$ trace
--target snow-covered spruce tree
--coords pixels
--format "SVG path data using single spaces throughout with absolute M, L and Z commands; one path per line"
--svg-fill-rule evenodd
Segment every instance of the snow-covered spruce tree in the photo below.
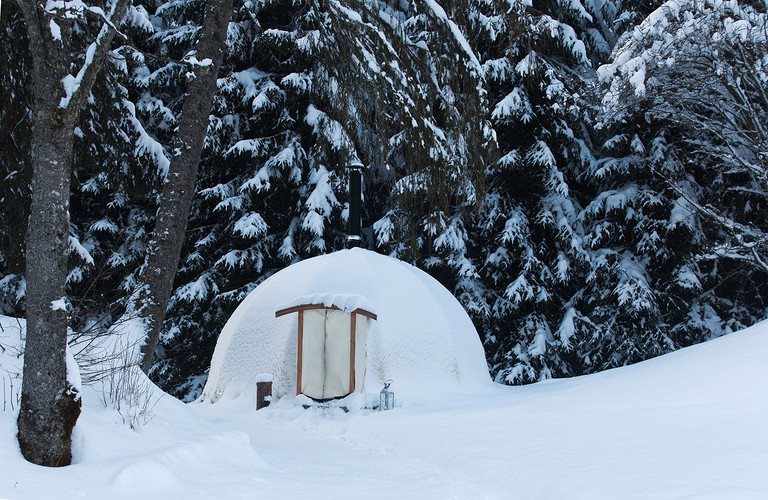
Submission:
M 606 158 L 589 174 L 602 192 L 584 212 L 591 229 L 591 245 L 604 248 L 604 268 L 620 280 L 610 300 L 617 300 L 626 307 L 625 314 L 598 314 L 604 330 L 614 332 L 612 354 L 599 361 L 607 367 L 639 360 L 746 326 L 765 316 L 765 219 L 756 207 L 765 205 L 765 135 L 761 131 L 766 120 L 765 81 L 766 41 L 765 6 L 754 8 L 743 2 L 712 1 L 694 2 L 667 2 L 624 38 L 609 64 L 599 70 L 605 93 L 603 101 L 604 128 L 610 133 L 604 147 Z M 593 299 L 600 312 L 608 310 Z
M 482 69 L 459 24 L 465 5 L 460 3 L 415 2 L 409 5 L 386 2 L 329 2 L 327 10 L 317 9 L 322 14 L 316 49 L 318 68 L 315 87 L 322 98 L 318 107 L 341 124 L 354 149 L 349 150 L 368 166 L 366 206 L 374 231 L 373 238 L 375 246 L 393 256 L 408 260 L 427 269 L 468 304 L 479 304 L 477 289 L 478 275 L 470 256 L 466 225 L 482 195 L 485 164 L 495 151 L 495 142 L 488 120 L 487 96 L 483 84 Z
M 677 141 L 685 155 L 677 155 L 683 171 L 670 168 L 657 171 L 674 186 L 686 182 L 712 188 L 704 192 L 695 188 L 679 189 L 679 193 L 692 210 L 709 221 L 722 234 L 712 237 L 711 256 L 739 260 L 764 271 L 768 269 L 765 259 L 768 249 L 760 207 L 765 203 L 766 188 L 768 133 L 765 123 L 768 112 L 766 53 L 768 34 L 765 7 L 756 9 L 746 3 L 714 1 L 664 5 L 643 23 L 617 54 L 615 63 L 604 68 L 603 79 L 611 88 L 604 101 L 608 112 L 614 112 L 616 98 L 650 107 L 650 119 L 669 128 L 676 122 Z
M 299 40 L 305 57 L 311 61 L 311 107 L 303 121 L 312 127 L 315 142 L 310 151 L 310 160 L 332 167 L 359 159 L 370 167 L 366 175 L 370 196 L 366 204 L 371 213 L 386 211 L 386 215 L 376 223 L 376 242 L 391 253 L 413 258 L 419 254 L 419 247 L 429 249 L 430 243 L 413 235 L 426 230 L 430 211 L 456 204 L 457 200 L 474 199 L 474 186 L 481 178 L 484 150 L 491 140 L 486 134 L 489 130 L 481 112 L 475 120 L 463 119 L 484 108 L 481 69 L 458 26 L 437 2 L 416 3 L 412 6 L 383 2 L 334 1 L 326 5 L 309 2 L 305 18 L 313 20 L 312 30 Z
M 480 307 L 477 292 L 478 275 L 470 254 L 467 230 L 483 192 L 484 170 L 489 158 L 495 154 L 495 142 L 488 119 L 487 93 L 484 87 L 483 70 L 460 25 L 466 6 L 461 2 L 415 2 L 408 7 L 378 3 L 367 9 L 357 7 L 358 17 L 339 11 L 339 21 L 334 27 L 342 48 L 340 55 L 350 67 L 335 67 L 335 77 L 344 93 L 355 92 L 356 100 L 348 100 L 346 113 L 354 118 L 355 140 L 371 166 L 372 187 L 379 196 L 375 201 L 382 216 L 374 224 L 376 246 L 393 256 L 412 261 L 427 270 L 470 304 Z M 350 81 L 343 77 L 351 72 L 360 76 Z M 380 47 L 379 39 L 386 39 L 390 42 Z
M 587 245 L 592 251 L 592 267 L 586 281 L 586 286 L 579 298 L 579 306 L 589 317 L 595 334 L 585 336 L 576 349 L 586 364 L 598 370 L 635 362 L 673 349 L 677 346 L 668 336 L 668 318 L 662 313 L 683 304 L 669 303 L 659 289 L 662 280 L 669 279 L 670 272 L 677 267 L 683 272 L 682 262 L 691 254 L 692 235 L 684 223 L 675 228 L 665 212 L 663 189 L 646 174 L 644 163 L 639 159 L 636 150 L 645 148 L 630 128 L 625 128 L 630 140 L 625 137 L 606 142 L 603 154 L 616 154 L 621 158 L 604 157 L 587 172 L 600 193 L 585 208 L 579 217 L 588 228 Z M 695 280 L 691 280 L 688 286 L 691 299 L 696 295 Z
M 119 0 L 108 5 L 90 5 L 44 4 L 19 2 L 29 46 L 29 84 L 31 100 L 32 128 L 31 146 L 32 192 L 26 243 L 27 321 L 21 406 L 18 419 L 18 439 L 21 452 L 27 460 L 40 465 L 63 466 L 71 463 L 71 434 L 80 412 L 79 390 L 73 385 L 76 375 L 71 373 L 67 361 L 67 333 L 66 296 L 70 180 L 73 162 L 73 138 L 83 107 L 110 51 L 110 44 L 128 7 L 128 0 Z
M 471 40 L 480 55 L 491 97 L 493 127 L 499 142 L 500 158 L 487 169 L 486 195 L 472 239 L 482 250 L 481 272 L 488 317 L 475 318 L 485 332 L 484 342 L 495 379 L 505 383 L 521 383 L 584 372 L 584 360 L 575 355 L 574 346 L 592 331 L 589 319 L 577 302 L 590 268 L 591 254 L 584 241 L 584 228 L 579 217 L 584 182 L 581 172 L 595 161 L 592 151 L 587 103 L 581 95 L 592 77 L 591 62 L 607 56 L 612 36 L 610 27 L 616 12 L 605 2 L 517 2 L 511 8 L 478 2 L 471 15 Z
M 4 133 L 0 135 L 0 228 L 0 314 L 23 316 L 25 254 L 24 249 L 29 208 L 31 168 L 30 161 L 30 138 L 29 89 L 27 84 L 29 75 L 29 56 L 26 52 L 27 45 L 15 42 L 26 37 L 22 16 L 16 3 L 10 1 L 0 12 L 0 88 L 4 89 L 0 94 L 0 126 Z

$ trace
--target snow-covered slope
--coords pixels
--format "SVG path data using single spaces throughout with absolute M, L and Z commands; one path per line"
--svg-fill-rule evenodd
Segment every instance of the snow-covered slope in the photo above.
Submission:
M 227 399 L 215 405 L 182 404 L 166 396 L 154 407 L 154 419 L 131 431 L 116 411 L 104 407 L 97 395 L 85 387 L 85 409 L 76 430 L 75 465 L 62 469 L 46 469 L 23 462 L 14 441 L 16 411 L 8 408 L 0 414 L 0 498 L 122 498 L 425 499 L 768 499 L 768 322 L 753 328 L 643 363 L 590 376 L 519 387 L 483 386 L 469 396 L 433 394 L 429 402 L 410 401 L 390 412 L 356 411 L 348 414 L 338 409 L 269 408 L 254 412 L 243 399 Z M 7 331 L 0 333 L 0 342 L 7 348 L 13 342 Z M 11 349 L 0 354 L 4 374 Z

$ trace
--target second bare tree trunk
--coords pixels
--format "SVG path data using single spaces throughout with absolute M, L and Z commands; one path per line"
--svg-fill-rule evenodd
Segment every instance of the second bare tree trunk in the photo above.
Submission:
M 227 30 L 234 0 L 209 0 L 206 7 L 205 16 L 198 43 L 193 76 L 188 86 L 182 111 L 174 152 L 169 169 L 168 177 L 163 189 L 157 214 L 156 223 L 140 278 L 141 286 L 134 298 L 133 308 L 147 324 L 146 340 L 141 349 L 142 354 L 141 369 L 147 373 L 150 369 L 164 319 L 185 236 L 188 216 L 194 194 L 196 179 L 214 95 L 217 90 L 217 75 L 225 53 Z

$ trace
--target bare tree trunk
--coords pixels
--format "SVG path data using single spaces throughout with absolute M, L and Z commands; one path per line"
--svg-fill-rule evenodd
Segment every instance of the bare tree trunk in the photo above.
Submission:
M 71 171 L 72 140 L 63 124 L 55 124 L 50 115 L 41 109 L 51 110 L 49 101 L 39 106 L 41 96 L 37 95 L 37 115 L 34 120 L 33 137 L 33 192 L 27 238 L 27 333 L 21 406 L 18 422 L 18 437 L 21 450 L 27 460 L 41 465 L 58 466 L 71 464 L 71 434 L 80 412 L 79 396 L 67 380 L 66 350 L 67 334 L 67 319 L 65 309 L 52 307 L 53 302 L 64 298 L 67 272 L 69 187 Z M 56 100 L 48 95 L 47 100 Z
M 103 64 L 115 30 L 106 23 L 95 43 L 92 59 L 87 60 L 80 73 L 79 87 L 65 101 L 61 80 L 69 71 L 69 55 L 65 41 L 68 37 L 55 39 L 49 26 L 50 20 L 42 4 L 20 1 L 19 5 L 24 15 L 32 59 L 30 80 L 33 99 L 32 128 L 32 189 L 31 210 L 27 234 L 27 334 L 25 347 L 21 405 L 18 421 L 18 440 L 22 454 L 29 462 L 49 466 L 63 466 L 71 463 L 71 434 L 80 413 L 79 393 L 68 381 L 66 356 L 67 334 L 67 317 L 63 305 L 66 293 L 67 259 L 69 240 L 69 197 L 74 130 L 87 97 Z M 129 0 L 118 0 L 112 15 L 113 20 L 122 20 L 127 10 Z
M 146 322 L 147 336 L 141 350 L 142 354 L 141 368 L 147 373 L 150 369 L 171 292 L 185 236 L 188 216 L 195 190 L 196 179 L 214 95 L 217 89 L 217 74 L 223 59 L 228 26 L 234 0 L 209 0 L 206 7 L 205 16 L 197 46 L 196 58 L 201 63 L 194 66 L 194 76 L 188 84 L 175 146 L 175 154 L 171 161 L 167 179 L 162 192 L 154 230 L 140 278 L 141 285 L 134 299 L 133 307 Z

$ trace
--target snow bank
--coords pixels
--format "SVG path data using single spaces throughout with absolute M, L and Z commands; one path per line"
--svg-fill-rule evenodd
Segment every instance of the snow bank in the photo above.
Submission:
M 199 500 L 260 497 L 276 499 L 403 500 L 535 500 L 556 499 L 623 500 L 668 499 L 768 499 L 768 390 L 768 362 L 768 321 L 752 328 L 638 364 L 578 378 L 556 380 L 520 387 L 475 384 L 470 394 L 436 393 L 430 404 L 408 404 L 383 413 L 362 409 L 345 413 L 340 409 L 273 405 L 257 412 L 244 398 L 231 398 L 216 404 L 185 404 L 164 396 L 155 407 L 155 417 L 136 432 L 87 385 L 83 389 L 83 412 L 76 428 L 75 464 L 65 468 L 42 468 L 23 461 L 16 443 L 15 411 L 0 411 L 0 498 L 36 500 L 55 498 L 109 498 L 113 500 L 168 497 Z M 19 368 L 19 321 L 0 316 L 0 374 Z
M 394 379 L 392 388 L 398 396 L 398 401 L 426 399 L 436 391 L 472 390 L 473 386 L 491 384 L 482 346 L 473 324 L 457 300 L 434 279 L 419 269 L 392 258 L 362 249 L 351 249 L 305 260 L 276 273 L 253 291 L 236 310 L 222 331 L 213 356 L 209 378 L 201 399 L 214 402 L 223 397 L 255 396 L 256 375 L 270 372 L 274 378 L 273 392 L 277 398 L 294 393 L 296 385 L 297 314 L 275 318 L 275 312 L 286 307 L 310 303 L 333 304 L 346 311 L 360 307 L 378 315 L 378 320 L 369 323 L 365 391 L 376 398 L 385 380 Z

